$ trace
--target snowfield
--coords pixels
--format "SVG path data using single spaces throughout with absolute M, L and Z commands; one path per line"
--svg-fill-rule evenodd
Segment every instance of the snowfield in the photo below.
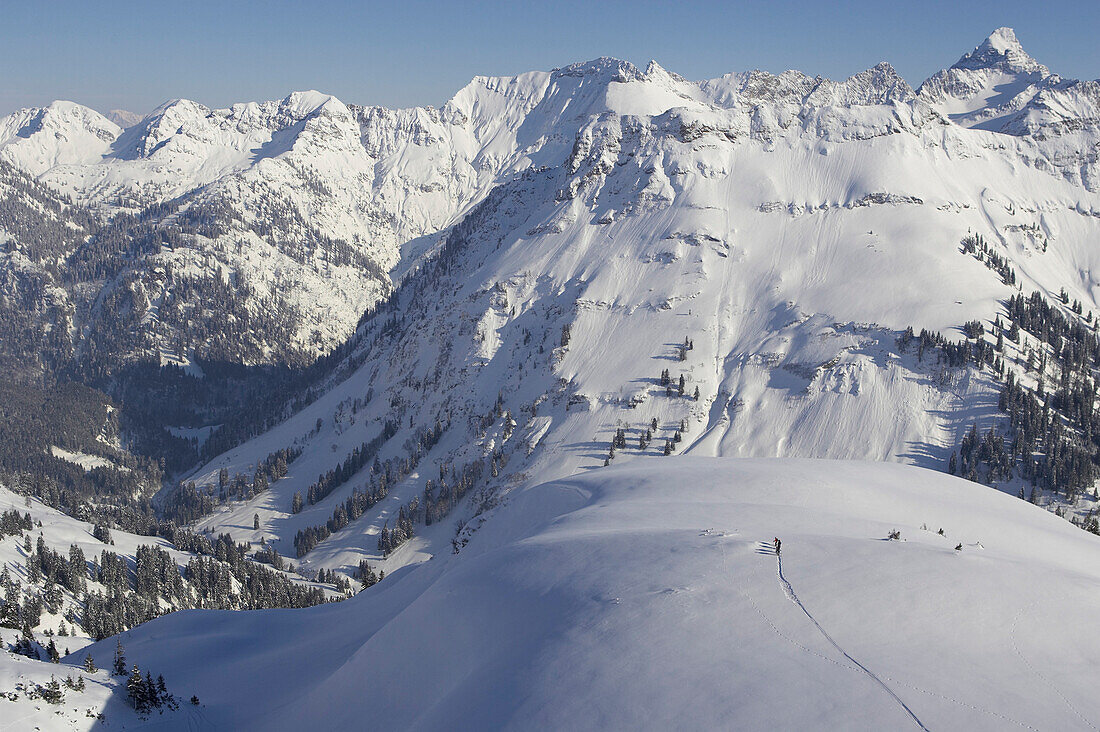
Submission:
M 322 720 L 330 728 L 415 729 L 716 729 L 1089 729 L 1100 723 L 1093 661 L 1100 652 L 1100 639 L 1084 630 L 1100 608 L 1100 540 L 1027 503 L 945 474 L 895 464 L 810 460 L 681 458 L 637 460 L 627 467 L 592 471 L 515 493 L 457 555 L 447 554 L 399 572 L 346 603 L 298 611 L 178 612 L 123 634 L 129 657 L 165 676 L 171 690 L 199 696 L 207 729 L 295 729 Z M 781 566 L 769 544 L 776 534 L 784 541 Z M 115 642 L 108 639 L 90 650 L 107 658 Z

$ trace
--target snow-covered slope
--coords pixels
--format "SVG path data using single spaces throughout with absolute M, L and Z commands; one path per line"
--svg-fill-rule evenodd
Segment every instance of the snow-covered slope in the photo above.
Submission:
M 120 127 L 93 110 L 73 102 L 57 101 L 44 108 L 24 109 L 0 119 L 0 147 L 3 158 L 31 174 L 39 175 L 59 166 L 84 166 L 93 164 L 109 151 L 111 145 L 121 132 Z
M 126 699 L 126 677 L 110 674 L 114 646 L 106 653 L 96 650 L 87 666 L 88 646 L 110 631 L 101 632 L 103 615 L 111 615 L 115 630 L 144 621 L 147 603 L 159 608 L 154 615 L 182 606 L 194 606 L 194 597 L 166 597 L 150 591 L 148 580 L 152 573 L 142 569 L 142 558 L 161 552 L 168 566 L 160 577 L 169 580 L 174 572 L 182 573 L 193 588 L 197 578 L 184 571 L 188 564 L 200 558 L 159 537 L 135 535 L 114 528 L 104 540 L 97 538 L 93 526 L 0 486 L 0 513 L 4 513 L 4 530 L 0 532 L 0 710 L 0 729 L 87 729 L 101 721 L 123 729 L 143 722 Z M 185 702 L 192 692 L 172 688 L 185 710 L 173 716 L 173 727 L 191 715 L 201 717 L 201 710 Z M 280 574 L 300 587 L 311 586 L 325 590 L 325 597 L 343 597 L 342 593 L 289 573 Z M 100 568 L 120 559 L 124 576 L 118 584 L 99 575 Z M 219 601 L 247 595 L 246 588 L 233 579 L 220 592 Z M 60 684 L 61 700 L 50 702 L 42 691 L 52 681 Z M 71 658 L 59 664 L 48 662 L 48 648 Z M 276 574 L 262 569 L 254 581 L 259 588 Z M 30 655 L 39 654 L 39 660 L 19 654 L 18 643 L 29 641 Z M 11 516 L 13 510 L 26 525 L 13 530 Z M 133 590 L 135 575 L 142 575 L 136 594 Z M 164 582 L 165 594 L 172 593 L 170 581 Z M 56 557 L 48 568 L 43 557 Z M 207 557 L 208 566 L 219 564 Z
M 170 686 L 198 693 L 207 728 L 291 729 L 323 719 L 328 726 L 408 729 L 490 728 L 557 729 L 665 729 L 675 727 L 758 729 L 1089 729 L 1100 721 L 1091 687 L 1097 640 L 1082 629 L 1098 609 L 1100 540 L 1022 501 L 943 474 L 898 465 L 820 461 L 656 458 L 531 488 L 513 496 L 462 551 L 400 573 L 343 604 L 293 612 L 231 613 L 183 612 L 143 625 L 123 638 L 129 655 L 166 677 Z M 784 540 L 781 565 L 769 546 L 774 534 Z M 91 650 L 107 655 L 113 640 Z M 896 529 L 901 541 L 885 540 Z
M 199 523 L 203 528 L 249 532 L 253 513 L 283 554 L 292 555 L 297 532 L 325 524 L 348 499 L 379 478 L 370 461 L 318 503 L 291 514 L 292 500 L 394 420 L 399 432 L 380 449 L 379 458 L 400 460 L 417 451 L 424 460 L 379 503 L 302 558 L 304 566 L 350 572 L 363 558 L 379 563 L 378 536 L 406 504 L 443 473 L 482 462 L 486 495 L 604 465 L 617 428 L 627 436 L 615 460 L 658 454 L 683 426 L 681 450 L 703 455 L 820 457 L 900 461 L 942 469 L 970 426 L 1008 428 L 996 407 L 1001 386 L 989 370 L 949 367 L 897 342 L 907 326 L 941 331 L 954 340 L 967 320 L 985 322 L 987 336 L 1010 295 L 1038 290 L 1055 303 L 1060 289 L 1095 313 L 1100 253 L 1090 244 L 1100 232 L 1100 196 L 1019 154 L 1029 141 L 940 121 L 927 104 L 895 100 L 896 82 L 886 73 L 830 87 L 834 96 L 864 95 L 887 104 L 808 107 L 793 77 L 726 79 L 721 88 L 788 100 L 764 110 L 711 87 L 706 92 L 652 65 L 644 74 L 620 62 L 601 60 L 554 73 L 550 84 L 581 104 L 574 140 L 553 158 L 499 186 L 447 235 L 431 241 L 437 256 L 410 274 L 388 305 L 364 326 L 347 368 L 324 397 L 273 430 L 213 460 L 189 477 L 200 486 L 215 486 L 220 469 L 250 475 L 265 455 L 294 443 L 304 450 L 285 479 L 251 502 L 227 507 Z M 386 570 L 448 548 L 455 531 L 450 521 L 417 529 L 418 537 L 385 560 Z M 986 237 L 1018 273 L 1015 286 L 961 250 L 960 239 L 976 231 Z M 1026 365 L 1036 334 L 1003 351 L 1009 370 L 1036 383 Z M 415 448 L 419 434 L 439 423 L 444 433 L 438 445 Z M 1097 506 L 1090 492 L 1070 502 L 1082 517 Z M 478 508 L 466 504 L 453 520 L 463 524 Z M 1000 486 L 1015 494 L 1027 483 L 1017 478 Z M 557 109 L 549 91 L 540 107 Z M 667 368 L 673 389 L 658 383 Z M 694 346 L 679 357 L 685 338 Z

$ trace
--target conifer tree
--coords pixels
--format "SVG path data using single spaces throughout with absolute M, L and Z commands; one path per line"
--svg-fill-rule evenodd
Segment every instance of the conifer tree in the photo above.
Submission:
M 117 642 L 114 658 L 113 667 L 113 675 L 120 676 L 126 675 L 126 667 L 127 665 L 123 647 L 121 643 L 121 638 Z
M 43 687 L 38 688 L 39 693 L 44 700 L 51 704 L 60 704 L 63 700 L 64 696 L 59 683 L 52 674 L 50 681 Z
M 127 692 L 130 703 L 139 714 L 143 714 L 149 711 L 149 698 L 145 680 L 143 678 L 137 665 L 135 664 L 129 677 L 127 683 Z

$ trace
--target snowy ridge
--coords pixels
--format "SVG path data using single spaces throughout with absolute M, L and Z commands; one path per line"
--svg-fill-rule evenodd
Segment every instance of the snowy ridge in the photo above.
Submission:
M 1094 614 L 1100 542 L 1034 507 L 950 476 L 897 465 L 846 462 L 657 458 L 529 489 L 512 497 L 458 555 L 447 554 L 393 576 L 347 603 L 285 614 L 178 613 L 137 629 L 127 637 L 127 651 L 142 663 L 161 663 L 171 684 L 196 689 L 211 727 L 291 728 L 322 716 L 334 726 L 354 725 L 365 717 L 386 728 L 444 729 L 458 717 L 475 727 L 660 729 L 685 722 L 692 727 L 898 729 L 1088 729 L 1100 720 L 1088 688 L 1095 641 L 1064 623 L 1034 623 L 1046 612 L 1068 613 L 1067 621 Z M 783 574 L 813 613 L 812 621 L 789 600 L 776 574 L 775 556 L 756 550 L 778 532 L 783 540 Z M 850 662 L 856 657 L 902 704 Z M 372 678 L 371 694 L 361 694 L 363 676 Z M 227 678 L 248 679 L 247 685 L 225 684 Z M 902 541 L 884 540 L 896 528 Z

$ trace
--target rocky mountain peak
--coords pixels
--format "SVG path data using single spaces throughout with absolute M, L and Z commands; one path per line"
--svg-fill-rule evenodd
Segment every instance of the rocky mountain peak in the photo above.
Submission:
M 1002 27 L 992 32 L 986 39 L 973 50 L 962 57 L 952 68 L 977 70 L 990 69 L 1013 73 L 1040 72 L 1045 76 L 1049 74 L 1049 70 L 1029 55 L 1019 42 L 1012 28 Z

